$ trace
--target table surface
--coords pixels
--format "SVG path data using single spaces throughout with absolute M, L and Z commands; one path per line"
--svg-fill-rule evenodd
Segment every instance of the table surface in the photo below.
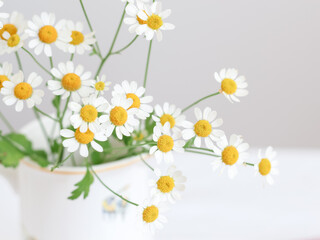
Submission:
M 263 186 L 261 177 L 255 177 L 253 169 L 249 167 L 241 168 L 237 177 L 231 181 L 225 173 L 221 175 L 212 172 L 210 165 L 210 157 L 191 154 L 176 155 L 176 164 L 188 178 L 187 188 L 183 195 L 183 199 L 172 207 L 167 214 L 169 221 L 165 228 L 157 234 L 157 239 L 176 240 L 190 240 L 199 239 L 203 240 L 222 239 L 320 239 L 320 150 L 312 149 L 282 149 L 278 151 L 280 175 L 275 177 L 275 186 Z M 17 196 L 13 193 L 5 179 L 0 176 L 0 240 L 22 240 L 19 220 L 19 201 Z

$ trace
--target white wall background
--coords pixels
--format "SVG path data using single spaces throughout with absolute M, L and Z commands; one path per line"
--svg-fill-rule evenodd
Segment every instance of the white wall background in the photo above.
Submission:
M 320 89 L 320 79 L 318 71 L 320 64 L 320 0 L 228 0 L 174 1 L 164 0 L 164 7 L 173 9 L 173 15 L 167 20 L 176 25 L 176 30 L 165 33 L 163 42 L 154 44 L 152 55 L 148 85 L 148 93 L 154 96 L 156 103 L 171 102 L 182 108 L 201 97 L 217 90 L 219 86 L 212 74 L 224 67 L 235 67 L 246 76 L 249 83 L 250 95 L 242 100 L 241 104 L 231 104 L 222 96 L 205 101 L 200 107 L 212 106 L 225 121 L 223 128 L 227 134 L 235 133 L 242 134 L 251 145 L 258 146 L 271 144 L 278 147 L 320 147 L 319 135 L 320 131 L 320 100 L 318 96 Z M 138 81 L 142 85 L 148 44 L 144 39 L 139 39 L 134 46 L 119 56 L 112 57 L 105 67 L 103 71 L 114 84 L 125 79 Z M 84 0 L 87 10 L 97 34 L 98 39 L 104 52 L 108 50 L 120 17 L 123 6 L 120 0 Z M 43 11 L 55 12 L 58 19 L 63 18 L 85 21 L 78 0 L 5 0 L 5 6 L 0 11 L 11 12 L 15 10 L 23 13 L 28 18 Z M 19 114 L 15 112 L 12 107 L 8 107 L 1 103 L 0 110 L 5 113 L 15 126 L 20 127 L 34 118 L 31 110 L 25 110 Z M 46 74 L 34 64 L 25 53 L 21 52 L 24 68 L 27 74 L 34 70 L 47 79 Z M 98 63 L 97 57 L 76 57 L 74 62 L 84 64 L 90 71 L 96 71 Z M 116 49 L 121 48 L 134 37 L 123 26 Z M 70 56 L 62 54 L 57 50 L 53 62 L 66 61 Z M 40 108 L 46 111 L 51 111 L 49 96 Z M 0 61 L 16 62 L 14 56 L 0 56 Z M 48 66 L 48 60 L 42 56 L 41 61 Z M 193 113 L 189 112 L 188 117 L 193 121 Z M 0 129 L 5 128 L 0 122 Z

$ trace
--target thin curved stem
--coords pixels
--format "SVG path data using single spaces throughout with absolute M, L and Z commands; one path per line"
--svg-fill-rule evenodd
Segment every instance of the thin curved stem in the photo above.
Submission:
M 52 117 L 48 114 L 47 114 L 36 107 L 34 107 L 35 110 L 41 114 L 49 118 L 54 121 L 58 122 L 59 120 Z
M 124 47 L 119 50 L 112 53 L 113 54 L 119 54 L 123 51 L 130 47 L 137 39 L 139 36 L 140 35 L 136 35 L 133 39 L 134 40 L 130 41 L 131 42 Z
M 148 74 L 149 70 L 150 58 L 151 54 L 152 46 L 153 41 L 151 39 L 149 46 L 147 60 L 145 72 L 144 81 L 143 87 L 146 88 Z
M 197 150 L 201 151 L 199 150 L 203 151 L 207 151 L 213 153 L 214 153 L 214 151 L 210 149 L 206 148 L 202 148 L 194 147 L 190 146 L 192 147 L 188 147 L 185 149 L 192 149 Z
M 70 59 L 70 61 L 73 61 L 75 54 L 71 54 Z
M 246 162 L 242 163 L 249 166 L 253 166 L 254 168 L 255 165 L 251 163 Z
M 188 106 L 182 110 L 182 113 L 186 111 L 192 107 L 205 100 L 209 98 L 220 94 L 220 92 L 215 92 L 217 93 L 214 93 L 202 98 Z
M 73 156 L 73 153 L 71 153 L 63 160 L 61 160 L 57 161 L 57 162 L 51 169 L 51 171 L 53 171 L 57 168 L 58 168 L 71 157 Z
M 31 57 L 35 62 L 38 66 L 51 76 L 53 77 L 53 76 L 50 71 L 46 69 L 43 65 L 39 63 L 35 57 L 34 58 L 33 54 L 23 47 L 22 48 L 28 55 L 29 53 L 29 57 L 30 55 Z
M 43 133 L 43 134 L 47 140 L 49 147 L 50 150 L 51 148 L 51 140 L 47 132 L 41 119 L 38 112 L 34 106 L 33 110 L 37 120 Z
M 149 168 L 153 171 L 154 171 L 154 168 L 153 168 L 145 161 L 141 155 L 140 154 L 140 158 L 143 163 Z
M 23 69 L 20 57 L 17 51 L 15 53 L 19 68 L 19 70 L 23 71 Z
M 63 124 L 63 120 L 68 107 L 69 102 L 71 97 L 71 94 L 67 99 L 66 103 L 63 110 L 62 114 L 60 118 L 60 122 L 61 124 L 60 125 L 62 130 L 63 125 L 62 122 Z
M 82 0 L 80 0 L 80 2 L 83 12 L 85 16 L 86 20 L 91 32 L 94 32 L 92 25 L 90 21 L 87 13 Z M 96 43 L 95 43 L 99 57 L 102 58 L 102 56 L 101 51 L 97 40 Z M 96 35 L 93 36 L 96 38 Z
M 221 156 L 213 154 L 211 154 L 203 152 L 190 150 L 186 149 L 185 151 L 187 152 L 200 154 L 210 156 L 217 157 L 221 157 Z
M 3 114 L 0 112 L 0 116 L 1 120 L 6 124 L 4 125 L 8 125 L 7 126 L 11 132 L 15 132 L 15 131 L 13 127 Z
M 90 165 L 90 168 L 92 172 L 102 185 L 115 195 L 117 196 L 128 203 L 133 205 L 135 206 L 139 206 L 139 204 L 133 202 L 128 200 L 128 199 L 125 198 L 121 195 L 117 193 L 105 184 L 98 175 L 93 169 L 92 165 Z

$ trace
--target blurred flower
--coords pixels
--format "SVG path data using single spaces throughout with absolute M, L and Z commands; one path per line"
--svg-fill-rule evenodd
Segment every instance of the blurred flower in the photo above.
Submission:
M 7 81 L 11 81 L 10 80 L 12 76 L 13 65 L 7 62 L 4 62 L 0 68 L 0 93 L 3 86 L 3 82 Z
M 238 76 L 238 72 L 237 70 L 232 68 L 228 69 L 223 68 L 218 74 L 217 71 L 214 75 L 216 80 L 220 83 L 221 83 L 221 90 L 220 90 L 230 102 L 239 102 L 241 101 L 237 98 L 239 97 L 243 97 L 248 95 L 248 90 L 246 89 L 248 86 L 244 76 Z
M 177 131 L 172 134 L 171 135 L 170 127 L 170 123 L 168 122 L 163 126 L 160 124 L 156 124 L 158 125 L 154 127 L 153 135 L 153 139 L 157 144 L 156 146 L 152 146 L 150 149 L 150 154 L 155 154 L 155 157 L 159 165 L 163 160 L 167 163 L 171 163 L 173 162 L 173 158 L 172 151 L 183 153 L 184 149 L 185 141 L 181 140 L 182 135 L 180 131 Z
M 84 72 L 84 69 L 82 65 L 74 66 L 73 62 L 62 63 L 58 64 L 58 69 L 56 68 L 51 69 L 51 73 L 58 79 L 50 80 L 48 82 L 48 86 L 49 90 L 53 91 L 53 95 L 62 95 L 62 99 L 66 99 L 71 95 L 72 99 L 76 102 L 80 102 L 80 98 L 87 97 L 94 92 L 94 89 L 91 87 L 95 80 L 91 79 L 91 72 Z
M 153 100 L 153 96 L 144 96 L 145 91 L 145 87 L 139 87 L 138 89 L 137 83 L 133 81 L 129 83 L 127 80 L 123 81 L 121 85 L 117 83 L 114 87 L 114 91 L 112 92 L 112 96 L 114 97 L 118 95 L 122 95 L 129 99 L 129 98 L 133 100 L 133 101 L 132 105 L 128 108 L 130 109 L 132 108 L 137 110 L 136 115 L 139 119 L 143 119 L 143 120 L 150 116 L 150 113 L 154 112 L 153 111 L 153 107 L 149 105 Z
M 134 33 L 138 34 L 136 31 L 139 26 L 142 25 L 147 24 L 147 22 L 141 19 L 140 19 L 138 15 L 139 11 L 144 11 L 146 7 L 145 8 L 145 4 L 142 1 L 138 0 L 137 1 L 136 5 L 132 3 L 128 4 L 128 5 L 126 8 L 126 12 L 130 17 L 125 18 L 124 21 L 125 24 L 130 25 L 129 30 L 130 33 Z
M 58 48 L 63 49 L 66 43 L 72 42 L 71 32 L 65 29 L 66 20 L 60 20 L 55 26 L 55 15 L 51 13 L 50 14 L 46 12 L 41 12 L 41 16 L 35 15 L 33 17 L 33 21 L 28 21 L 28 27 L 29 27 L 26 31 L 30 37 L 35 38 L 29 42 L 29 48 L 34 49 L 35 55 L 40 55 L 43 50 L 46 56 L 51 57 L 52 55 L 52 50 L 51 46 L 54 42 Z
M 10 81 L 3 81 L 3 87 L 1 90 L 1 94 L 5 96 L 3 99 L 4 103 L 9 106 L 14 105 L 16 102 L 15 109 L 18 112 L 22 112 L 24 105 L 24 100 L 26 103 L 28 108 L 31 108 L 37 105 L 41 104 L 44 93 L 42 90 L 34 89 L 42 83 L 42 78 L 35 73 L 31 73 L 28 78 L 27 82 L 24 82 L 24 75 L 22 71 L 20 71 L 12 77 Z
M 8 18 L 9 16 L 9 14 L 7 13 L 0 13 L 0 28 L 4 27 L 3 26 L 3 24 L 2 20 Z M 0 8 L 4 5 L 3 1 L 0 0 Z
M 219 141 L 224 135 L 224 131 L 214 128 L 220 127 L 223 123 L 222 118 L 216 119 L 217 113 L 216 111 L 212 111 L 210 107 L 206 107 L 203 112 L 198 108 L 195 108 L 195 114 L 197 121 L 195 124 L 187 121 L 184 122 L 183 125 L 186 129 L 182 131 L 183 139 L 188 140 L 195 137 L 194 145 L 197 147 L 201 147 L 201 139 L 204 139 L 207 147 L 211 149 L 213 146 L 213 141 Z
M 230 138 L 229 143 L 226 137 L 223 137 L 221 141 L 217 142 L 218 147 L 214 146 L 213 145 L 213 150 L 215 154 L 222 156 L 214 160 L 212 164 L 213 165 L 213 169 L 214 171 L 220 167 L 221 165 L 221 172 L 223 172 L 224 168 L 227 167 L 228 169 L 228 175 L 230 178 L 234 178 L 238 171 L 237 169 L 237 165 L 239 165 L 243 164 L 244 160 L 248 158 L 248 153 L 246 152 L 249 148 L 249 144 L 245 143 L 243 143 L 243 138 L 239 135 L 232 134 Z
M 59 134 L 63 137 L 68 138 L 62 142 L 63 146 L 68 149 L 66 150 L 71 153 L 75 152 L 80 148 L 79 152 L 82 157 L 88 157 L 89 153 L 87 144 L 88 146 L 89 142 L 93 149 L 99 152 L 103 152 L 103 148 L 96 142 L 93 140 L 95 139 L 99 141 L 105 141 L 108 139 L 107 138 L 102 132 L 96 133 L 91 132 L 89 129 L 84 133 L 81 133 L 79 128 L 74 131 L 73 131 L 69 129 L 62 129 Z
M 274 161 L 275 156 L 276 158 L 276 153 L 270 145 L 266 150 L 264 156 L 262 153 L 261 149 L 259 150 L 258 155 L 259 162 L 256 164 L 255 165 L 256 174 L 258 174 L 262 176 L 265 182 L 266 182 L 271 185 L 275 182 L 274 181 L 272 175 L 278 175 L 279 173 L 277 166 L 278 166 L 278 161 Z

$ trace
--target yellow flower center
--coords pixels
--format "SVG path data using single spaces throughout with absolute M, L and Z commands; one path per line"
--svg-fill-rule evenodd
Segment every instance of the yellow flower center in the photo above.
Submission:
M 137 16 L 137 20 L 140 25 L 148 24 L 147 23 L 147 21 L 143 20 Z
M 157 182 L 157 188 L 163 193 L 168 193 L 172 191 L 175 186 L 174 179 L 172 177 L 168 176 L 162 176 Z
M 73 45 L 78 45 L 84 42 L 84 36 L 81 32 L 77 31 L 72 31 L 72 36 L 71 34 L 72 39 L 73 40 L 69 43 Z
M 160 121 L 163 127 L 167 121 L 168 122 L 170 123 L 170 127 L 173 128 L 175 125 L 175 120 L 173 116 L 169 114 L 165 114 L 161 116 Z
M 94 106 L 90 105 L 87 105 L 83 107 L 82 108 L 80 112 L 80 115 L 83 120 L 83 121 L 88 122 L 93 122 L 97 119 L 98 115 L 98 111 L 97 110 Z
M 67 73 L 62 79 L 61 83 L 64 89 L 66 89 L 68 91 L 75 91 L 79 89 L 80 89 L 81 85 L 81 80 L 79 76 L 73 73 Z
M 239 153 L 237 149 L 233 146 L 229 146 L 225 148 L 222 153 L 222 161 L 227 165 L 233 165 L 238 161 L 239 157 Z
M 127 122 L 128 114 L 126 110 L 122 107 L 118 106 L 112 109 L 110 113 L 110 120 L 113 124 L 117 126 L 121 126 L 125 124 Z
M 159 150 L 165 153 L 166 153 L 172 150 L 174 146 L 174 142 L 172 137 L 167 135 L 165 135 L 161 136 L 158 140 L 157 145 Z
M 11 36 L 12 35 L 16 34 L 18 30 L 16 26 L 12 24 L 6 24 L 3 26 L 4 27 L 0 29 L 0 36 L 2 40 L 8 40 L 4 38 L 3 35 L 4 32 L 8 32 Z
M 95 89 L 98 91 L 103 91 L 105 88 L 105 83 L 101 81 L 97 82 L 95 85 Z
M 147 22 L 148 27 L 149 27 L 154 30 L 158 30 L 163 24 L 162 18 L 160 16 L 153 14 L 152 15 L 148 17 Z
M 75 133 L 75 139 L 81 144 L 88 144 L 93 141 L 94 137 L 94 133 L 92 132 L 88 129 L 87 132 L 84 133 L 80 132 L 80 128 L 78 128 Z
M 237 84 L 236 83 L 233 79 L 229 79 L 227 78 L 222 81 L 221 86 L 222 91 L 229 95 L 230 95 L 236 92 L 237 88 Z
M 56 41 L 58 37 L 58 35 L 57 31 L 54 27 L 50 25 L 45 25 L 47 26 L 44 26 L 40 29 L 38 34 L 39 38 L 43 43 L 50 44 Z
M 19 35 L 15 34 L 14 35 L 10 35 L 12 36 L 8 39 L 7 44 L 9 47 L 15 47 L 20 43 L 20 39 Z
M 33 90 L 30 84 L 25 82 L 20 82 L 22 83 L 17 84 L 14 89 L 14 94 L 16 97 L 17 98 L 21 100 L 25 100 L 31 97 L 33 92 Z
M 144 138 L 144 134 L 142 133 L 136 133 L 138 134 L 134 135 L 134 137 L 133 137 L 135 141 L 142 141 Z
M 271 170 L 271 163 L 269 159 L 265 158 L 261 160 L 259 164 L 259 171 L 262 176 L 265 176 L 269 174 Z
M 127 99 L 130 98 L 133 100 L 133 104 L 127 109 L 135 108 L 139 108 L 141 104 L 140 99 L 138 96 L 132 93 L 129 93 L 126 95 Z
M 151 223 L 155 221 L 157 219 L 159 215 L 159 210 L 156 206 L 152 205 L 153 206 L 146 207 L 143 212 L 143 221 L 145 221 L 147 223 Z
M 0 90 L 3 86 L 3 82 L 5 81 L 9 81 L 8 77 L 5 75 L 0 75 Z
M 208 137 L 210 135 L 212 131 L 212 127 L 210 123 L 206 120 L 199 120 L 194 126 L 194 130 L 197 136 L 202 137 Z

